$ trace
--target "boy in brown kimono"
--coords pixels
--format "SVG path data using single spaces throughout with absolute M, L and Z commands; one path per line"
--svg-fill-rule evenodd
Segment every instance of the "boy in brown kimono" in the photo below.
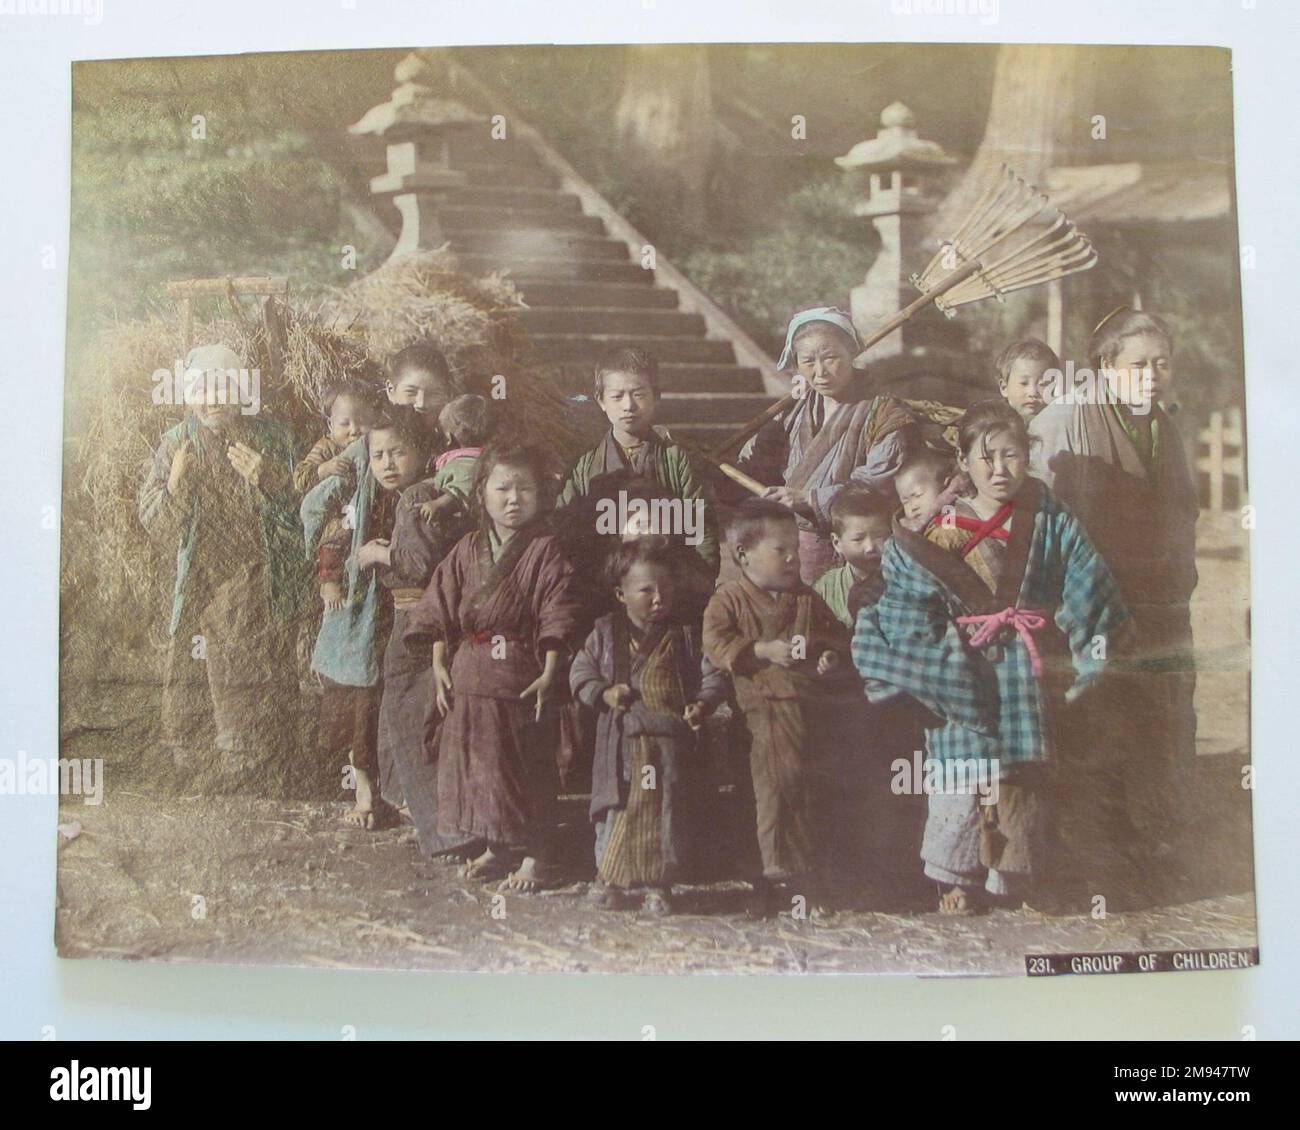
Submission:
M 745 718 L 762 874 L 754 883 L 753 914 L 771 913 L 784 887 L 797 914 L 801 895 L 808 911 L 820 911 L 829 754 L 836 740 L 843 740 L 844 719 L 863 692 L 847 661 L 850 636 L 821 599 L 800 578 L 798 527 L 793 513 L 779 504 L 754 498 L 738 508 L 727 529 L 727 542 L 743 578 L 720 585 L 706 608 L 703 629 L 704 651 L 711 663 L 733 675 L 737 702 Z

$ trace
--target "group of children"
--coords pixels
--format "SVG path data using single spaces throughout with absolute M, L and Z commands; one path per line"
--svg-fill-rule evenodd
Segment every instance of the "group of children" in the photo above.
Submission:
M 310 665 L 321 681 L 321 752 L 347 755 L 357 795 L 349 822 L 378 829 L 408 813 L 425 852 L 509 891 L 528 893 L 566 880 L 556 843 L 557 797 L 565 771 L 589 766 L 597 904 L 669 913 L 675 884 L 692 879 L 716 823 L 716 778 L 707 765 L 720 757 L 740 765 L 749 859 L 735 865 L 752 884 L 755 913 L 802 906 L 814 915 L 856 880 L 880 890 L 919 855 L 947 913 L 971 913 L 989 898 L 1022 902 L 1050 867 L 1054 817 L 1049 780 L 1064 705 L 1087 695 L 1125 645 L 1130 619 L 1115 579 L 1080 522 L 1031 471 L 1031 421 L 1044 406 L 1044 373 L 1060 364 L 1042 342 L 1017 342 L 999 358 L 999 399 L 974 404 L 956 425 L 956 450 L 938 443 L 905 400 L 869 394 L 853 360 L 857 338 L 842 312 L 817 307 L 792 321 L 784 362 L 807 375 L 810 392 L 741 454 L 741 465 L 769 464 L 764 497 L 729 497 L 655 421 L 660 388 L 655 358 L 640 349 L 609 352 L 595 368 L 595 398 L 611 427 L 563 478 L 536 447 L 496 426 L 490 401 L 456 391 L 445 363 L 435 349 L 417 346 L 394 357 L 382 397 L 350 382 L 332 388 L 323 403 L 329 430 L 293 470 L 305 545 L 317 569 L 321 616 Z M 612 536 L 591 535 L 593 504 L 613 497 L 700 504 L 706 529 L 688 546 L 681 530 L 656 528 L 648 505 Z M 890 826 L 889 806 L 925 792 L 924 835 L 874 838 L 873 859 L 849 849 L 872 820 Z M 970 769 L 966 779 L 899 783 L 897 768 L 923 746 L 927 761 Z

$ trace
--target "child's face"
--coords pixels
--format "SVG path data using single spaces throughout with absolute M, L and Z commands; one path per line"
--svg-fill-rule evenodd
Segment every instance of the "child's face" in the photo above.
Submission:
M 842 532 L 832 532 L 832 542 L 835 549 L 849 565 L 864 569 L 873 558 L 879 555 L 891 534 L 890 522 L 885 518 L 851 515 L 841 520 Z
M 774 519 L 765 522 L 762 534 L 747 547 L 737 548 L 736 561 L 748 579 L 758 587 L 768 592 L 791 591 L 800 584 L 797 525 L 794 521 L 778 521 Z
M 1174 387 L 1170 343 L 1158 334 L 1142 333 L 1122 338 L 1116 357 L 1103 363 L 1113 388 L 1123 402 L 1136 407 L 1149 405 L 1153 396 L 1159 401 L 1169 401 Z
M 1010 430 L 1000 430 L 987 433 L 982 442 L 976 442 L 969 455 L 961 458 L 962 469 L 969 475 L 978 496 L 999 505 L 1013 499 L 1028 475 L 1028 454 L 1019 439 Z
M 354 397 L 341 395 L 334 400 L 329 417 L 329 433 L 332 439 L 341 446 L 345 447 L 371 430 L 371 415 L 366 405 Z
M 895 487 L 906 518 L 909 522 L 916 522 L 934 511 L 945 484 L 940 481 L 941 477 L 934 468 L 920 465 L 902 470 L 895 478 Z
M 827 327 L 813 329 L 801 334 L 795 347 L 795 358 L 798 372 L 808 386 L 820 394 L 835 400 L 848 389 L 854 379 L 853 356 L 847 338 L 839 331 Z
M 498 530 L 518 530 L 536 517 L 540 509 L 540 486 L 530 468 L 500 463 L 494 466 L 484 482 L 482 498 L 485 511 Z
M 657 396 L 654 390 L 644 377 L 632 373 L 620 372 L 609 372 L 603 376 L 603 389 L 598 402 L 614 430 L 620 434 L 640 438 L 648 434 L 654 424 Z
M 426 370 L 415 368 L 409 368 L 397 373 L 395 381 L 386 382 L 388 400 L 393 404 L 413 407 L 431 432 L 436 429 L 438 416 L 451 398 L 449 390 L 437 375 Z
M 1052 378 L 1049 374 L 1049 367 L 1031 358 L 1020 358 L 1013 363 L 1005 381 L 999 383 L 1000 392 L 1009 405 L 1028 421 L 1038 414 L 1046 405 Z
M 369 445 L 370 468 L 375 478 L 384 489 L 401 490 L 415 482 L 419 477 L 424 465 L 423 453 L 392 429 L 380 429 L 370 432 Z
M 625 606 L 629 617 L 638 628 L 643 628 L 650 623 L 665 619 L 671 613 L 676 594 L 675 578 L 670 570 L 662 564 L 651 562 L 637 562 L 628 571 L 615 591 L 616 598 Z

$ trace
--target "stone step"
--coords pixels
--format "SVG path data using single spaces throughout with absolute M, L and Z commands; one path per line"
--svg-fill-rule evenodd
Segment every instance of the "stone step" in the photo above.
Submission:
M 733 423 L 723 424 L 708 422 L 677 422 L 669 425 L 669 432 L 673 438 L 687 445 L 708 451 L 719 445 L 738 430 L 745 421 L 739 420 Z
M 453 251 L 460 254 L 498 256 L 512 258 L 563 258 L 573 260 L 628 260 L 628 246 L 621 241 L 557 231 L 525 230 L 520 231 L 481 229 L 465 229 L 447 233 Z
M 755 368 L 733 365 L 670 361 L 659 365 L 660 386 L 662 394 L 740 394 L 751 397 L 766 397 L 760 370 Z M 555 386 L 566 395 L 592 395 L 594 359 L 581 362 L 569 361 L 555 365 Z
M 656 336 L 704 336 L 707 327 L 702 316 L 673 310 L 624 310 L 590 307 L 534 307 L 521 313 L 521 320 L 530 333 L 651 335 Z
M 613 282 L 643 284 L 649 289 L 654 283 L 654 274 L 633 262 L 595 259 L 580 260 L 561 257 L 530 257 L 478 254 L 459 250 L 457 257 L 464 271 L 476 275 L 494 272 L 509 272 L 511 279 L 525 291 L 529 283 L 539 281 L 549 283 L 572 280 L 603 280 Z
M 446 197 L 446 207 L 489 207 L 543 209 L 550 211 L 582 213 L 581 201 L 577 195 L 550 188 L 525 187 L 512 183 L 508 185 L 490 184 L 475 184 L 469 187 L 453 190 Z
M 599 355 L 608 349 L 637 347 L 650 350 L 661 363 L 667 361 L 710 362 L 728 364 L 735 364 L 734 350 L 730 341 L 688 337 L 631 337 L 620 335 L 571 334 L 532 334 L 531 339 L 543 358 L 549 361 L 593 364 Z
M 651 281 L 650 272 L 643 272 L 648 276 L 640 285 L 616 283 L 594 283 L 535 280 L 520 287 L 526 302 L 536 308 L 600 307 L 605 309 L 644 308 L 674 309 L 678 303 L 678 294 L 672 288 L 642 285 L 646 281 Z
M 685 393 L 665 391 L 659 402 L 656 418 L 662 423 L 675 427 L 681 424 L 707 424 L 720 427 L 727 431 L 735 431 L 747 421 L 760 414 L 772 404 L 771 397 L 733 392 L 703 392 Z
M 481 129 L 475 128 L 451 136 L 448 148 L 449 163 L 454 167 L 462 163 L 492 164 L 507 167 L 512 170 L 521 166 L 543 167 L 542 159 L 529 143 L 510 136 L 507 122 L 507 136 L 503 138 L 492 138 L 489 123 L 483 123 Z
M 558 189 L 560 182 L 559 177 L 549 169 L 542 166 L 521 165 L 504 170 L 500 164 L 476 162 L 453 163 L 452 168 L 465 174 L 470 185 L 500 186 L 507 185 L 512 188 Z
M 438 208 L 438 220 L 447 234 L 469 230 L 512 230 L 570 231 L 600 237 L 605 235 L 604 225 L 600 218 L 575 212 L 543 208 L 517 208 L 492 205 L 444 206 Z

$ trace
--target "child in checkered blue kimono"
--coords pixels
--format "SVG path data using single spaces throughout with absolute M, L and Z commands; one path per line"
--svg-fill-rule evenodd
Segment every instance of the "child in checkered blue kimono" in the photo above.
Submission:
M 873 702 L 909 693 L 935 715 L 927 728 L 925 773 L 911 785 L 928 793 L 928 814 L 921 854 L 926 874 L 941 886 L 940 912 L 973 914 L 987 892 L 1018 906 L 1041 875 L 1048 820 L 1044 793 L 1060 709 L 1099 680 L 1129 619 L 1110 571 L 1079 523 L 1042 482 L 1028 476 L 1029 437 L 1023 418 L 1001 401 L 972 406 L 957 426 L 961 468 L 971 479 L 974 495 L 960 499 L 922 534 L 897 523 L 882 562 L 886 591 L 876 605 L 863 607 L 856 624 L 852 655 Z

